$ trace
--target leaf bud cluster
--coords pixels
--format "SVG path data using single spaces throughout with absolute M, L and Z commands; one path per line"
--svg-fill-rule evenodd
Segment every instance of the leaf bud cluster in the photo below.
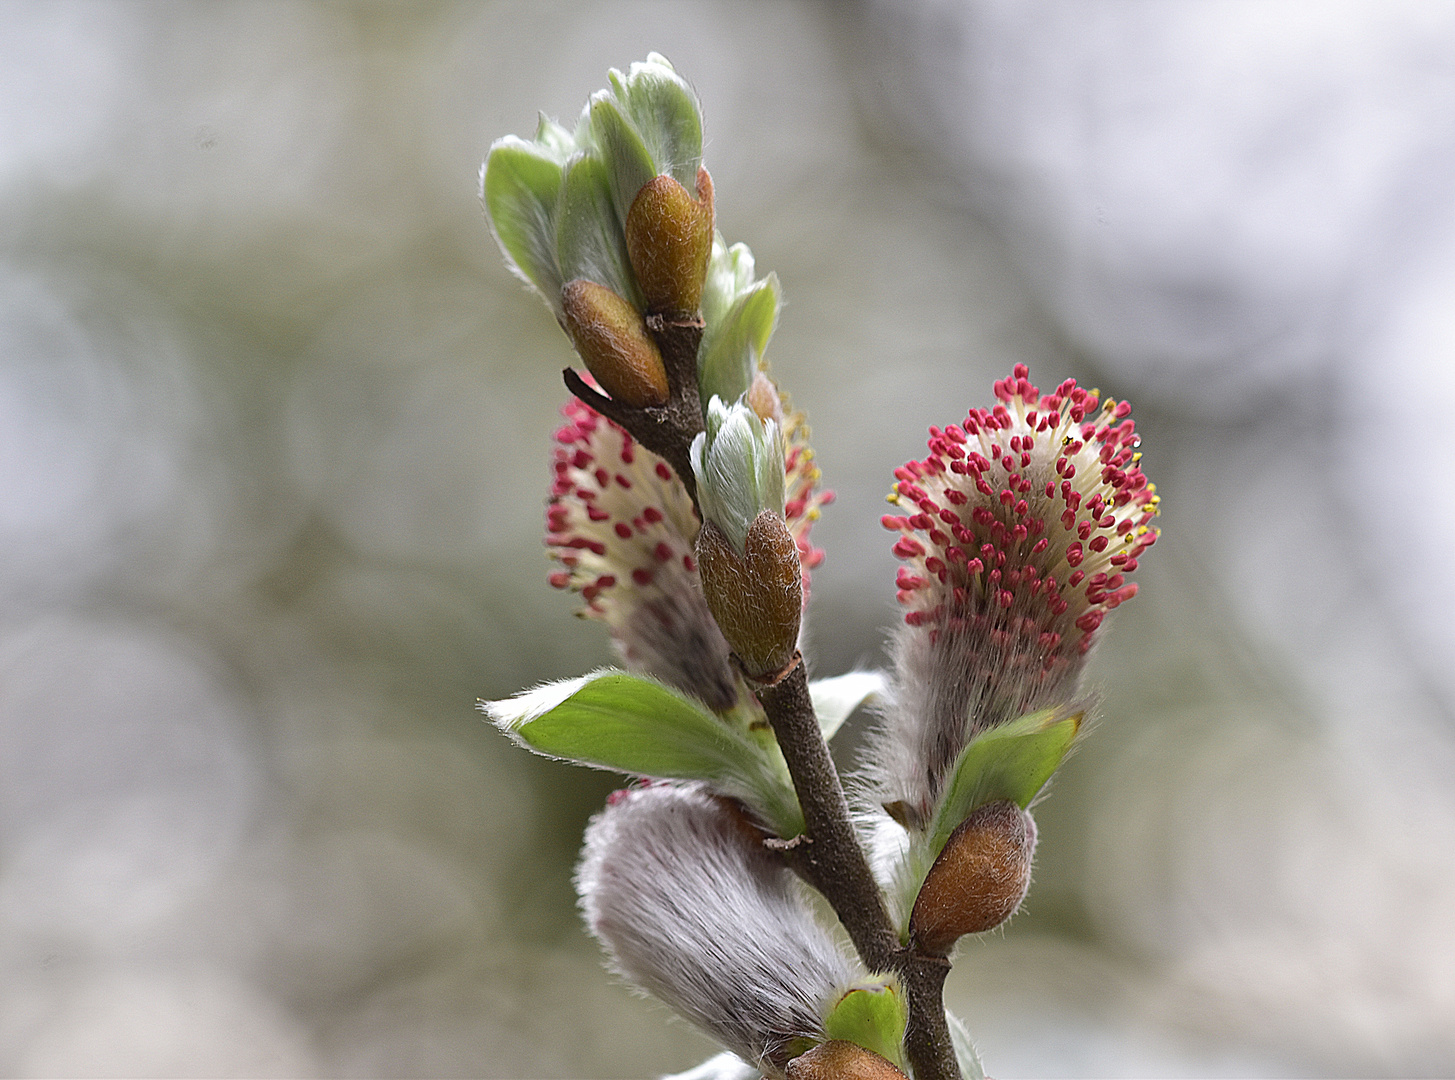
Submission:
M 514 271 L 535 287 L 555 313 L 589 371 L 608 394 L 636 407 L 662 406 L 667 401 L 667 377 L 658 348 L 648 332 L 647 316 L 689 321 L 697 317 L 714 238 L 712 183 L 701 163 L 702 126 L 697 98 L 663 56 L 652 54 L 625 73 L 610 71 L 611 86 L 591 96 L 573 132 L 542 117 L 533 141 L 507 136 L 494 144 L 482 170 L 482 195 L 499 243 Z

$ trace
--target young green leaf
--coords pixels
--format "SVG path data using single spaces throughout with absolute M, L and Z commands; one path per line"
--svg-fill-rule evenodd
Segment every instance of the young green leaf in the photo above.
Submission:
M 705 280 L 701 305 L 702 315 L 708 326 L 722 319 L 738 294 L 749 286 L 754 280 L 755 261 L 750 249 L 741 242 L 728 247 L 720 232 L 715 231 L 707 276 Z
M 903 1069 L 902 1041 L 908 1018 L 908 1001 L 897 981 L 891 980 L 852 988 L 838 1000 L 825 1018 L 824 1027 L 828 1038 L 848 1041 L 878 1054 Z
M 629 264 L 622 225 L 614 209 L 606 166 L 593 156 L 582 154 L 572 158 L 565 166 L 556 215 L 557 262 L 562 281 L 584 279 L 606 286 L 641 310 L 642 298 Z
M 582 148 L 576 133 L 541 113 L 539 117 L 535 138 L 535 142 L 539 147 L 553 155 L 558 162 L 563 164 L 573 153 Z
M 547 756 L 637 776 L 703 780 L 754 807 L 781 836 L 791 837 L 803 829 L 801 812 L 775 744 L 770 753 L 693 700 L 653 680 L 605 668 L 583 677 L 540 686 L 505 700 L 481 703 L 481 708 L 501 730 L 528 749 Z
M 966 746 L 952 768 L 950 778 L 928 829 L 928 850 L 937 855 L 954 829 L 974 810 L 990 801 L 1009 799 L 1024 809 L 1052 776 L 1071 747 L 1084 716 L 1080 712 L 1068 716 L 1056 709 L 1043 709 L 981 733 Z
M 634 199 L 641 188 L 658 174 L 656 165 L 638 133 L 622 113 L 616 99 L 610 91 L 600 91 L 592 97 L 589 105 L 590 127 L 597 155 L 605 165 L 618 220 L 625 222 Z
M 946 1010 L 946 1019 L 957 1060 L 964 1080 L 986 1080 L 982 1064 L 971 1037 L 963 1022 L 954 1014 Z
M 747 390 L 758 362 L 775 329 L 781 304 L 779 283 L 775 273 L 770 273 L 766 278 L 749 286 L 738 294 L 729 307 L 718 318 L 707 322 L 698 357 L 700 391 L 704 397 L 716 395 L 727 401 L 735 400 Z
M 702 133 L 700 107 L 694 94 L 663 56 L 651 52 L 646 61 L 633 63 L 626 77 L 613 68 L 608 75 L 617 99 L 640 136 L 655 165 L 654 173 L 667 173 L 689 190 L 693 190 L 701 161 Z
M 482 193 L 493 229 L 515 272 L 532 284 L 559 314 L 559 292 L 563 279 L 557 261 L 555 220 L 562 181 L 562 167 L 550 150 L 512 135 L 494 142 L 483 169 Z
M 748 531 L 761 513 L 767 510 L 781 517 L 785 503 L 784 450 L 781 428 L 776 422 L 759 417 L 745 400 L 733 399 L 731 405 L 712 395 L 704 411 L 704 430 L 696 435 L 688 453 L 697 480 L 700 508 L 705 518 L 716 523 L 741 555 L 744 551 Z

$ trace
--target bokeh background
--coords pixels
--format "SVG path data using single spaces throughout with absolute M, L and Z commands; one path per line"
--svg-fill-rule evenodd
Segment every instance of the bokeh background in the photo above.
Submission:
M 754 3 L 8 4 L 0 9 L 0 1073 L 34 1075 L 630 1077 L 689 1067 L 709 1044 L 609 978 L 577 921 L 569 878 L 582 826 L 615 780 L 528 758 L 485 726 L 473 703 L 607 661 L 605 636 L 545 583 L 541 512 L 566 342 L 545 311 L 503 269 L 477 200 L 477 166 L 494 137 L 532 130 L 537 108 L 569 120 L 611 67 L 664 51 L 703 97 L 721 229 L 782 276 L 788 304 L 768 358 L 811 420 L 826 481 L 840 496 L 814 533 L 830 555 L 814 580 L 814 670 L 882 663 L 895 563 L 878 522 L 892 467 L 921 452 L 927 425 L 955 421 L 1018 361 L 1044 386 L 1070 375 L 1134 402 L 1148 471 L 1164 496 L 1163 536 L 1092 665 L 1103 719 L 1042 808 L 1037 882 L 1010 929 L 964 947 L 948 990 L 995 1076 L 1448 1075 L 1455 1070 L 1455 673 L 1451 403 L 1455 396 L 1455 7 L 1438 3 Z

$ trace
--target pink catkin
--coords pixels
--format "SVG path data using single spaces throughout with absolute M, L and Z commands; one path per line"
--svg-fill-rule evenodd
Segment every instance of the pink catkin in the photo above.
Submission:
M 1010 622 L 1030 617 L 1039 636 L 1055 635 L 1057 646 L 1043 651 L 1042 666 L 1049 668 L 1085 651 L 1099 619 L 1083 618 L 1093 611 L 1109 610 L 1133 595 L 1106 584 L 1108 571 L 1135 569 L 1137 558 L 1156 541 L 1157 496 L 1136 462 L 1136 438 L 1128 402 L 1104 402 L 1069 379 L 1044 399 L 1020 364 L 1009 379 L 997 381 L 993 390 L 1000 403 L 993 410 L 971 409 L 962 427 L 932 428 L 927 459 L 902 466 L 891 502 L 910 502 L 923 512 L 909 516 L 885 515 L 882 525 L 900 534 L 893 552 L 909 564 L 898 583 L 901 599 L 919 626 L 931 623 L 942 628 L 989 619 L 988 629 L 1009 629 Z M 954 543 L 932 524 L 931 513 L 954 530 Z M 1002 572 L 992 581 L 985 573 L 986 565 Z M 977 550 L 979 560 L 966 560 L 965 551 Z M 1065 588 L 1040 585 L 1066 581 Z M 998 619 L 996 610 L 1014 613 Z M 948 506 L 971 508 L 951 513 Z
M 1126 402 L 1105 401 L 1068 379 L 1044 397 L 1020 364 L 1009 378 L 994 383 L 995 407 L 971 409 L 961 425 L 930 429 L 927 458 L 900 466 L 890 500 L 903 512 L 882 517 L 883 527 L 897 534 L 892 550 L 903 562 L 894 582 L 906 625 L 895 640 L 895 692 L 864 761 L 879 802 L 903 804 L 911 817 L 928 812 L 954 756 L 974 734 L 1036 709 L 1069 703 L 1078 694 L 1080 671 L 1107 612 L 1132 598 L 1137 588 L 1125 580 L 1157 537 L 1158 498 L 1140 469 L 1137 438 Z

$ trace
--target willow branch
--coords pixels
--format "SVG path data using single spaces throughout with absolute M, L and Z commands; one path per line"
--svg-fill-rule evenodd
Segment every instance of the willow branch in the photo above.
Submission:
M 808 689 L 806 672 L 800 656 L 796 655 L 788 673 L 775 683 L 755 690 L 774 730 L 802 806 L 809 843 L 798 846 L 791 851 L 795 868 L 830 901 L 862 958 L 873 971 L 893 970 L 899 942 L 883 902 L 882 894 L 855 835 L 842 785 L 818 726 Z
M 697 502 L 696 482 L 689 458 L 689 449 L 694 436 L 703 429 L 702 409 L 697 384 L 697 354 L 704 328 L 701 318 L 683 321 L 668 321 L 660 316 L 647 316 L 647 327 L 661 352 L 669 386 L 669 399 L 663 406 L 635 407 L 606 396 L 590 385 L 572 368 L 563 370 L 563 379 L 568 389 L 584 403 L 624 428 L 641 445 L 665 460 L 685 486 L 696 508 Z
M 904 1044 L 917 1080 L 959 1080 L 961 1076 L 944 1013 L 941 990 L 950 966 L 943 958 L 925 956 L 901 944 L 854 829 L 842 785 L 817 721 L 801 656 L 796 655 L 788 671 L 773 682 L 755 689 L 781 748 L 804 813 L 807 841 L 784 850 L 795 870 L 824 895 L 840 919 L 861 958 L 872 971 L 896 971 L 905 986 L 910 1011 Z

